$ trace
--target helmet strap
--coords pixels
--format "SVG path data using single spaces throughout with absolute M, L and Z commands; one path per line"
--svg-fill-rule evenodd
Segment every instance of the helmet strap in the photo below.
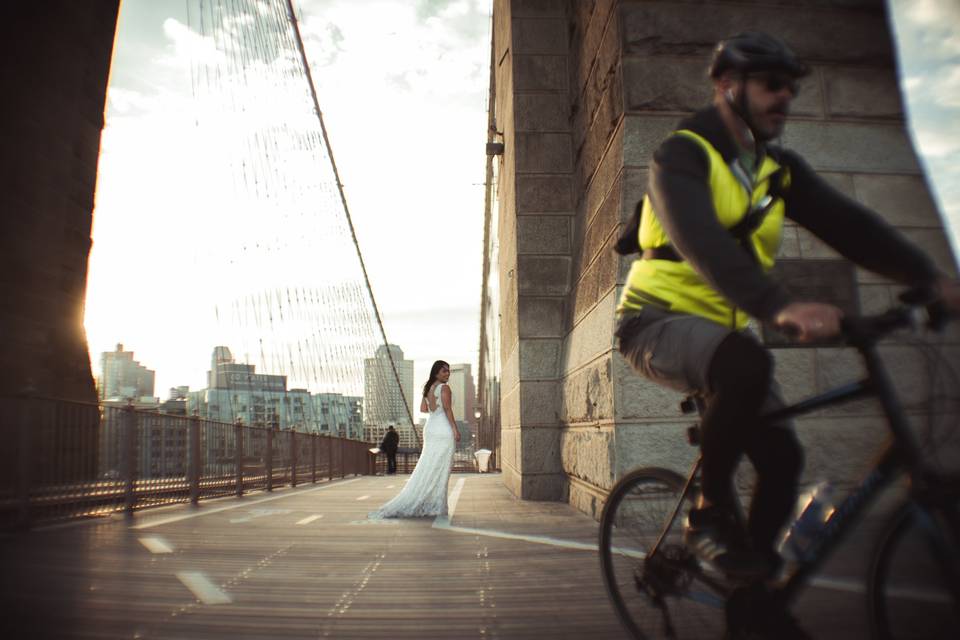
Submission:
M 747 91 L 746 87 L 747 79 L 747 74 L 743 71 L 740 75 L 741 85 L 739 96 L 735 96 L 732 89 L 727 89 L 724 93 L 725 100 L 732 110 L 744 124 L 755 149 L 758 155 L 761 147 L 756 129 L 750 114 L 747 102 Z

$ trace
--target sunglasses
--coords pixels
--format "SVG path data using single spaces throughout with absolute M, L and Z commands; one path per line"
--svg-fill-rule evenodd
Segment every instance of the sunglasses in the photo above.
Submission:
M 781 91 L 785 88 L 796 98 L 799 94 L 799 87 L 795 78 L 787 75 L 779 74 L 764 73 L 762 74 L 751 74 L 750 77 L 761 82 L 765 89 L 772 93 L 777 93 Z

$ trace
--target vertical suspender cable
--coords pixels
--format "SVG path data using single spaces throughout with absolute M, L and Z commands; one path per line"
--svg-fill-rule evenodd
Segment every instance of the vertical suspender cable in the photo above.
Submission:
M 375 298 L 373 294 L 365 265 L 355 232 L 351 217 L 326 129 L 310 67 L 306 56 L 302 38 L 292 2 L 292 0 L 286 0 L 288 11 L 288 17 L 292 26 L 298 51 L 300 55 L 307 81 L 318 119 L 327 153 L 329 157 L 345 215 L 357 254 L 364 280 L 391 366 L 410 425 L 418 444 L 422 448 L 422 442 L 416 430 L 412 414 L 403 389 L 392 353 L 389 348 L 389 344 Z

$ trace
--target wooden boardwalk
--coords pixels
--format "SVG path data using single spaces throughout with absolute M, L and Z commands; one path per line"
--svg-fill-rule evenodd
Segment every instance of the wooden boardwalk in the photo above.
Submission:
M 329 638 L 624 638 L 603 590 L 595 545 L 597 523 L 564 504 L 521 501 L 510 496 L 497 475 L 456 474 L 450 479 L 452 518 L 369 522 L 365 514 L 395 494 L 407 477 L 364 477 L 204 502 L 200 507 L 179 506 L 140 512 L 131 521 L 119 516 L 3 537 L 2 543 L 2 638 L 188 638 L 192 639 Z M 860 593 L 850 586 L 860 577 L 839 576 L 839 587 L 814 589 L 797 610 L 817 637 L 865 637 Z M 718 637 L 713 631 L 705 629 L 703 637 Z

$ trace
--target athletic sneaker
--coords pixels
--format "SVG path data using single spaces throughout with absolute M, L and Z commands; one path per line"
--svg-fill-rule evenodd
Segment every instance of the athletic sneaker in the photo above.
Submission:
M 700 509 L 691 509 L 688 516 L 683 539 L 685 545 L 701 560 L 731 578 L 741 579 L 762 578 L 770 572 L 770 562 L 766 555 L 747 548 L 744 535 L 735 518 L 728 510 L 713 505 Z

